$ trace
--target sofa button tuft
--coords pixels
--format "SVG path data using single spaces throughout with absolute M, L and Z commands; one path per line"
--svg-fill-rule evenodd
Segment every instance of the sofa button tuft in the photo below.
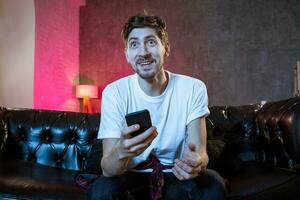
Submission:
M 219 131 L 214 133 L 216 134 L 214 135 L 218 136 L 222 136 L 222 132 Z

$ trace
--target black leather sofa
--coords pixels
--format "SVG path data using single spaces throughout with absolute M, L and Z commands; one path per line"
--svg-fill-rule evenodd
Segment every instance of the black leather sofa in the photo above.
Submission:
M 101 173 L 99 162 L 101 155 L 101 141 L 96 139 L 100 118 L 100 114 L 89 114 L 70 112 L 24 109 L 15 109 L 0 107 L 0 199 L 86 199 L 85 190 L 75 183 L 75 178 L 78 173 Z M 267 103 L 262 108 L 259 104 L 240 106 L 218 106 L 210 107 L 211 113 L 207 118 L 208 142 L 208 151 L 210 159 L 209 167 L 217 170 L 226 180 L 228 187 L 228 199 L 300 199 L 300 178 L 298 171 L 300 160 L 300 98 L 292 98 L 276 102 Z

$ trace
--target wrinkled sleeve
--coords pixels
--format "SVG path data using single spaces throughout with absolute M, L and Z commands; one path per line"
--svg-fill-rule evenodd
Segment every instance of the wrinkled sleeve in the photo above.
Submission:
M 102 94 L 101 115 L 100 125 L 98 135 L 98 139 L 113 138 L 120 138 L 123 125 L 124 121 L 123 116 L 121 111 L 122 104 L 121 106 L 122 101 L 119 98 L 117 91 L 113 86 L 109 85 L 104 90 Z
M 208 107 L 208 99 L 207 90 L 205 85 L 202 81 L 198 80 L 193 85 L 191 98 L 189 102 L 190 105 L 189 106 L 188 116 L 187 120 L 186 125 L 188 124 L 195 119 L 201 117 L 205 117 L 210 114 Z

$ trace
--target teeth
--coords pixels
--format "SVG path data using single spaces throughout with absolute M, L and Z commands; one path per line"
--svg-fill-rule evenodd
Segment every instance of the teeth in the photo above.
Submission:
M 139 64 L 144 65 L 148 65 L 152 63 L 153 62 L 139 62 Z

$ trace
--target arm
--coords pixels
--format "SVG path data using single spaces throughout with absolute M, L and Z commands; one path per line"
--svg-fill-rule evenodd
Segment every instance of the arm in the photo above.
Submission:
M 208 162 L 208 157 L 206 149 L 206 143 L 207 137 L 206 128 L 205 117 L 201 117 L 194 120 L 189 123 L 187 127 L 187 132 L 188 136 L 187 141 L 187 146 L 184 152 L 183 158 L 175 160 L 174 169 L 173 167 L 173 172 L 176 177 L 181 180 L 185 180 L 193 178 L 197 176 L 199 172 L 207 166 Z
M 103 156 L 101 160 L 101 166 L 103 171 L 103 175 L 108 177 L 117 176 L 123 174 L 128 168 L 128 164 L 131 158 L 137 156 L 143 152 L 150 145 L 153 140 L 157 135 L 156 129 L 153 126 L 141 134 L 133 138 L 129 135 L 133 132 L 139 129 L 139 126 L 134 125 L 129 127 L 124 127 L 122 131 L 122 135 L 120 139 L 113 139 L 111 138 L 107 139 L 103 139 Z
M 204 169 L 208 165 L 209 159 L 208 161 L 207 148 L 207 137 L 206 124 L 205 117 L 200 117 L 202 118 L 198 118 L 189 123 L 187 129 L 188 135 L 187 144 L 192 144 L 196 145 L 196 147 L 195 152 L 196 152 L 200 155 L 201 161 L 201 165 Z

